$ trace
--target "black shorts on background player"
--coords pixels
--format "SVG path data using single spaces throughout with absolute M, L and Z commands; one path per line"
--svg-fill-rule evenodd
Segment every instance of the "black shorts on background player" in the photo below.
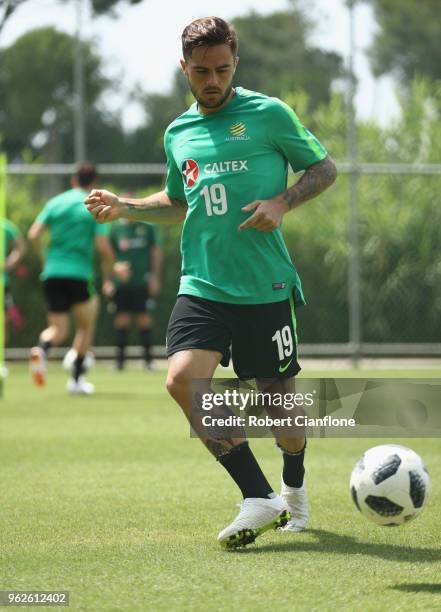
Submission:
M 136 287 L 121 286 L 117 288 L 115 293 L 114 300 L 117 313 L 121 312 L 126 313 L 144 313 L 149 311 L 149 294 L 146 286 Z
M 69 278 L 48 278 L 43 283 L 43 288 L 48 306 L 49 312 L 68 312 L 72 305 L 88 301 L 95 293 L 94 285 L 91 281 L 87 281 Z
M 179 351 L 191 349 L 201 349 L 217 351 L 223 355 L 221 365 L 228 365 L 230 354 L 230 344 L 234 371 L 238 377 L 243 380 L 254 378 L 268 379 L 275 378 L 289 378 L 295 376 L 301 369 L 297 361 L 297 352 L 295 322 L 295 314 L 290 300 L 265 304 L 249 305 L 232 304 L 208 300 L 189 295 L 180 295 L 172 312 L 167 331 L 167 358 Z

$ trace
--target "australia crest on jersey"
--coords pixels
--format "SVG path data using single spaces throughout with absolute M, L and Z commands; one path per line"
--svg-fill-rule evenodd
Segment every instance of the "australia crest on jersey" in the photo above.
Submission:
M 189 188 L 193 187 L 196 183 L 198 179 L 199 173 L 199 167 L 196 161 L 192 159 L 186 159 L 182 164 L 181 169 L 183 177 L 185 183 Z
M 238 122 L 231 125 L 229 129 L 229 136 L 226 137 L 225 141 L 242 141 L 251 139 L 247 133 L 247 128 L 245 123 L 241 122 Z

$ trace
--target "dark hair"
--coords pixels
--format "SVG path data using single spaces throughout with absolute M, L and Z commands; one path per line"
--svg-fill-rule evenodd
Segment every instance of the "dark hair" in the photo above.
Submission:
M 234 27 L 219 17 L 206 17 L 194 21 L 185 28 L 182 34 L 182 49 L 184 58 L 187 59 L 191 57 L 194 47 L 213 46 L 225 44 L 229 45 L 232 52 L 233 56 L 237 56 L 238 46 L 238 39 Z
M 84 163 L 79 163 L 76 167 L 74 175 L 80 187 L 89 187 L 93 183 L 94 183 L 97 177 L 97 173 L 96 168 L 94 164 L 89 162 L 82 162 Z

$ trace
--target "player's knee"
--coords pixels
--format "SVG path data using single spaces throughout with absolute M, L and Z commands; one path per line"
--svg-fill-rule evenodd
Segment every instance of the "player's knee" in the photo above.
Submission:
M 90 318 L 84 317 L 86 318 L 81 318 L 76 320 L 75 322 L 75 326 L 76 330 L 81 332 L 85 334 L 90 333 L 94 328 L 94 320 Z
M 55 344 L 59 344 L 63 342 L 67 337 L 69 331 L 67 326 L 65 326 L 61 325 L 61 326 L 57 325 L 53 326 L 54 331 L 53 336 L 53 343 Z
M 65 341 L 68 335 L 66 331 L 65 330 L 61 330 L 56 336 L 56 343 L 59 344 L 60 344 Z
M 184 394 L 188 393 L 191 386 L 191 377 L 190 372 L 185 369 L 178 369 L 170 372 L 169 371 L 166 383 L 166 387 L 169 394 L 175 399 L 179 399 Z
M 152 319 L 149 314 L 144 313 L 143 314 L 138 316 L 137 319 L 137 324 L 138 328 L 150 328 L 152 323 Z
M 130 315 L 125 313 L 118 313 L 116 317 L 115 318 L 115 328 L 128 328 L 130 324 Z

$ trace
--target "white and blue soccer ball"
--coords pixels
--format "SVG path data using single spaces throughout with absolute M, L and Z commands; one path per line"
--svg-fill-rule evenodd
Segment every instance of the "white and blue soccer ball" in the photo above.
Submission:
M 62 364 L 63 369 L 70 372 L 72 368 L 77 356 L 77 352 L 74 348 L 70 348 L 65 355 Z M 92 351 L 88 351 L 85 356 L 84 362 L 84 366 L 87 371 L 91 369 L 95 366 L 96 360 Z
M 359 511 L 367 518 L 378 525 L 387 526 L 395 526 L 404 524 L 414 519 L 421 513 L 427 502 L 430 489 L 430 479 L 426 468 L 420 456 L 412 450 L 404 446 L 392 444 L 388 444 L 373 447 L 367 450 L 355 466 L 352 472 L 350 483 L 352 498 Z

